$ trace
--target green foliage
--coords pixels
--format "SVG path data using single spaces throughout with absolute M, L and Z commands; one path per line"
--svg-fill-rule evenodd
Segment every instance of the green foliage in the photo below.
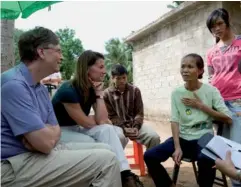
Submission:
M 60 70 L 62 75 L 63 79 L 68 80 L 70 79 L 74 72 L 76 61 L 77 59 L 84 50 L 82 43 L 79 39 L 75 38 L 75 31 L 72 29 L 67 28 L 63 29 L 59 29 L 56 33 L 60 39 L 60 43 L 62 50 L 64 59 L 62 62 Z
M 26 31 L 19 29 L 15 28 L 14 33 L 14 47 L 15 61 L 15 65 L 19 64 L 20 62 L 19 52 L 18 47 L 18 43 L 20 36 Z
M 167 8 L 174 9 L 181 5 L 183 2 L 186 2 L 184 1 L 172 1 L 172 5 L 168 4 L 170 5 L 167 5 Z
M 128 72 L 128 79 L 129 83 L 133 83 L 133 72 L 132 59 L 132 55 L 133 47 L 129 44 L 127 44 L 117 38 L 113 38 L 106 42 L 105 47 L 107 53 L 105 56 L 105 60 L 106 68 L 108 75 L 105 81 L 105 85 L 107 85 L 109 80 L 111 68 L 114 64 L 121 64 L 127 68 Z

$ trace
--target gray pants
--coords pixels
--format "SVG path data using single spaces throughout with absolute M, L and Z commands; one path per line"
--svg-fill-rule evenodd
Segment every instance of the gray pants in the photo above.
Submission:
M 149 126 L 143 124 L 139 132 L 139 136 L 137 138 L 137 142 L 141 144 L 146 146 L 147 149 L 149 149 L 160 144 L 160 137 L 151 127 L 147 127 Z M 122 128 L 115 126 L 115 129 L 119 137 L 123 147 L 124 149 L 128 143 L 129 139 L 130 138 L 125 137 L 124 133 L 123 132 Z
M 60 144 L 48 155 L 37 153 L 30 153 L 32 152 L 25 153 L 12 157 L 7 160 L 1 162 L 1 185 L 5 187 L 82 187 L 121 187 L 120 169 L 115 154 L 108 149 L 110 149 L 107 145 L 98 143 L 72 143 L 68 144 Z

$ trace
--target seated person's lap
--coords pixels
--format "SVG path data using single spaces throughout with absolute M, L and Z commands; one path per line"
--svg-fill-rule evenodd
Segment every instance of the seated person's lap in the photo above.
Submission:
M 96 141 L 91 137 L 82 133 L 80 133 L 80 127 L 78 126 L 71 126 L 69 127 L 61 127 L 62 134 L 61 137 L 60 141 L 63 142 L 80 142 L 93 143 Z
M 164 161 L 171 157 L 175 150 L 173 137 L 171 137 L 166 140 L 166 141 L 159 145 L 149 150 L 148 150 L 146 154 L 157 159 L 160 159 L 160 161 Z M 183 158 L 195 160 L 195 161 L 202 158 L 206 158 L 209 159 L 206 156 L 201 153 L 201 149 L 203 149 L 197 144 L 198 140 L 190 140 L 190 141 L 180 138 L 180 145 L 183 152 Z

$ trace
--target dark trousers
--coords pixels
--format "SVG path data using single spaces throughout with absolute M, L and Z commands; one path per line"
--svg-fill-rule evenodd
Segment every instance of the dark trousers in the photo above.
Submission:
M 174 145 L 174 141 L 172 137 L 168 139 L 163 143 L 146 151 L 144 155 L 144 159 L 148 169 L 149 173 L 151 176 L 156 186 L 157 187 L 169 187 L 172 185 L 172 181 L 164 167 L 159 163 L 164 162 L 170 157 L 171 157 L 175 150 Z M 196 161 L 197 161 L 199 174 L 198 177 L 198 182 L 200 187 L 212 187 L 214 182 L 215 174 L 216 172 L 214 168 L 212 168 L 215 164 L 213 160 L 210 159 L 200 152 L 202 148 L 197 144 L 198 140 L 194 140 L 188 141 L 181 138 L 180 139 L 180 145 L 183 153 L 183 157 L 186 158 L 192 159 Z

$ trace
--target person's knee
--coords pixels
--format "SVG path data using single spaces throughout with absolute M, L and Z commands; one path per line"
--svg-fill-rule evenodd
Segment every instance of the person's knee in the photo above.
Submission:
M 113 125 L 106 124 L 102 124 L 98 126 L 102 127 L 101 128 L 101 131 L 104 132 L 113 132 L 114 130 Z
M 215 161 L 209 158 L 205 155 L 204 154 L 200 154 L 198 157 L 197 163 L 200 168 L 213 168 L 214 164 L 215 166 Z
M 118 163 L 119 165 L 119 162 L 117 158 L 115 153 L 114 153 L 110 150 L 104 149 L 100 149 L 102 150 L 98 150 L 98 156 L 97 154 L 98 158 L 97 159 L 104 162 L 106 164 L 114 164 Z
M 144 154 L 144 161 L 147 163 L 151 162 L 149 161 L 154 161 L 155 159 L 155 154 L 154 156 L 152 151 L 146 151 Z
M 123 149 L 125 148 L 128 143 L 129 139 L 124 136 L 125 135 L 119 134 L 118 135 L 118 136 L 122 145 Z
M 111 151 L 112 150 L 110 146 L 108 144 L 102 143 L 98 143 L 98 149 L 102 149 Z
M 156 145 L 160 144 L 161 140 L 159 135 L 155 132 L 153 134 L 152 132 L 150 136 L 152 141 L 155 142 Z

